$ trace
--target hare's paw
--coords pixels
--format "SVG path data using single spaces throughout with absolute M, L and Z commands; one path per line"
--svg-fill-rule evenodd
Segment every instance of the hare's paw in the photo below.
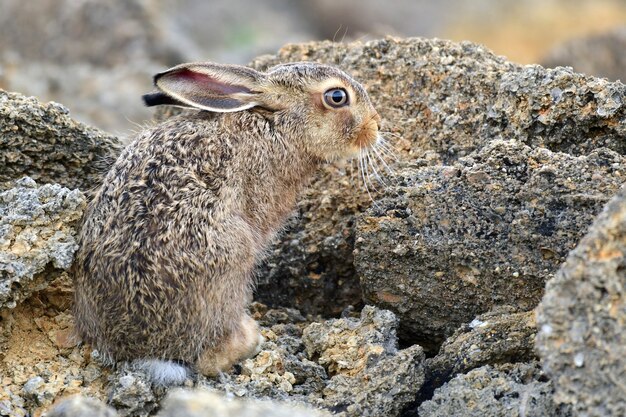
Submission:
M 196 363 L 198 370 L 203 374 L 209 376 L 214 376 L 229 369 L 234 364 L 242 360 L 253 356 L 259 353 L 264 339 L 260 333 L 257 322 L 246 314 L 242 319 L 239 325 L 226 339 L 223 343 L 215 348 L 205 351 L 200 357 Z

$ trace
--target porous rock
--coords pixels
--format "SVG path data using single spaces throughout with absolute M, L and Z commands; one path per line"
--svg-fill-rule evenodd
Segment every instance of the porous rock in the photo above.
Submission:
M 367 305 L 362 311 L 359 319 L 347 318 L 329 320 L 323 323 L 313 323 L 304 330 L 303 339 L 308 354 L 326 368 L 332 376 L 324 389 L 321 405 L 342 416 L 398 416 L 413 400 L 416 392 L 424 381 L 424 373 L 423 364 L 424 356 L 422 348 L 417 345 L 398 351 L 396 334 L 397 318 L 393 313 Z
M 400 317 L 400 336 L 433 350 L 460 325 L 497 306 L 510 305 L 518 312 L 532 310 L 542 297 L 544 285 L 575 246 L 604 204 L 619 188 L 625 177 L 623 156 L 604 148 L 579 157 L 561 153 L 554 153 L 544 148 L 532 148 L 519 142 L 496 140 L 479 151 L 451 166 L 406 167 L 398 172 L 397 183 L 357 223 L 355 261 L 365 299 L 369 302 L 394 311 Z
M 502 308 L 478 316 L 469 323 L 462 326 L 444 342 L 436 356 L 426 359 L 424 364 L 425 370 L 425 381 L 421 388 L 416 394 L 415 404 L 419 404 L 432 397 L 434 391 L 456 375 L 466 373 L 473 369 L 489 364 L 493 365 L 514 362 L 530 361 L 536 359 L 536 355 L 534 351 L 534 341 L 536 334 L 536 327 L 534 311 L 518 313 L 512 313 L 510 308 Z
M 56 183 L 72 189 L 77 188 L 88 193 L 101 182 L 101 178 L 117 157 L 122 147 L 117 138 L 77 122 L 70 118 L 68 109 L 57 103 L 41 103 L 35 98 L 0 90 L 0 164 L 3 168 L 0 172 L 0 189 L 11 188 L 10 181 L 29 176 L 40 183 Z
M 540 365 L 536 362 L 529 363 L 509 364 L 498 366 L 488 365 L 458 376 L 437 390 L 432 400 L 424 402 L 419 408 L 419 417 L 522 417 L 526 416 L 567 417 L 572 415 L 570 408 L 556 405 L 553 400 L 553 390 L 552 383 L 545 378 L 541 371 Z
M 569 69 L 547 69 L 537 66 L 522 66 L 511 63 L 480 46 L 467 42 L 457 43 L 439 40 L 387 38 L 368 42 L 343 44 L 323 42 L 285 46 L 275 55 L 258 58 L 251 64 L 262 71 L 281 62 L 308 60 L 337 65 L 351 74 L 366 87 L 375 107 L 383 117 L 382 132 L 393 146 L 401 163 L 424 157 L 428 164 L 444 163 L 451 164 L 497 139 L 516 140 L 532 148 L 541 147 L 577 156 L 586 155 L 601 147 L 607 147 L 622 154 L 626 151 L 626 86 L 579 74 Z M 263 302 L 275 305 L 298 305 L 305 312 L 339 314 L 345 306 L 361 304 L 359 284 L 354 264 L 363 274 L 367 268 L 353 258 L 356 215 L 370 207 L 380 193 L 380 185 L 368 195 L 355 163 L 324 167 L 300 199 L 297 215 L 274 245 L 266 262 L 260 270 L 257 297 Z M 533 287 L 531 299 L 537 300 L 537 288 Z M 386 183 L 394 185 L 398 180 L 389 177 Z M 397 169 L 392 159 L 388 159 L 392 169 Z
M 569 256 L 554 278 L 547 283 L 545 294 L 537 311 L 538 332 L 537 345 L 545 372 L 554 380 L 556 390 L 555 399 L 558 403 L 570 404 L 578 415 L 595 416 L 609 416 L 626 415 L 626 186 L 620 191 L 608 204 L 576 248 Z
M 393 313 L 367 306 L 359 317 L 349 317 L 319 322 L 294 324 L 285 321 L 299 315 L 292 310 L 269 310 L 260 314 L 259 321 L 263 324 L 262 333 L 266 339 L 256 357 L 245 360 L 234 369 L 215 378 L 207 378 L 196 374 L 184 385 L 219 391 L 232 398 L 251 398 L 287 402 L 292 405 L 311 407 L 329 411 L 340 416 L 399 416 L 413 400 L 424 379 L 424 356 L 421 347 L 413 346 L 402 350 L 398 350 L 396 333 L 397 319 Z M 130 365 L 121 365 L 109 378 L 110 384 L 107 396 L 110 405 L 114 406 L 122 416 L 146 416 L 154 412 L 166 393 L 165 389 L 152 386 L 146 374 Z
M 71 190 L 56 184 L 37 185 L 32 179 L 27 177 L 15 182 L 16 187 L 0 193 L 0 308 L 11 308 L 34 292 L 43 289 L 63 271 L 70 268 L 77 245 L 75 238 L 77 222 L 81 217 L 86 204 L 86 197 L 78 190 Z

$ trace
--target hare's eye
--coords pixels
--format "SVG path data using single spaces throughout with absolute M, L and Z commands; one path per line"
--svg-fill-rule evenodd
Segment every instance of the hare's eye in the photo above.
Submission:
M 341 88 L 335 88 L 327 90 L 324 94 L 324 100 L 327 105 L 333 108 L 337 108 L 345 106 L 349 104 L 349 98 L 347 93 L 345 89 Z

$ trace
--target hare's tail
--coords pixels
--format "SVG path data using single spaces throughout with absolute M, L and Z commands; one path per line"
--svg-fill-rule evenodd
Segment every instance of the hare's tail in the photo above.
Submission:
M 185 366 L 175 362 L 167 360 L 151 359 L 141 359 L 133 361 L 133 366 L 137 369 L 142 370 L 148 374 L 153 384 L 161 386 L 182 385 L 189 375 L 190 373 L 189 369 Z

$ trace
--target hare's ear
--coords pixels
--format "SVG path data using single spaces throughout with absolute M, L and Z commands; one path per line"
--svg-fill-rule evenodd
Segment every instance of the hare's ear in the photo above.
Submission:
M 264 75 L 250 68 L 233 65 L 222 65 L 210 63 L 193 63 L 189 64 L 183 64 L 158 74 L 154 78 L 154 84 L 161 92 L 143 97 L 147 105 L 170 104 L 178 105 L 216 112 L 232 112 L 244 110 L 261 104 L 255 99 L 259 96 L 260 82 Z

